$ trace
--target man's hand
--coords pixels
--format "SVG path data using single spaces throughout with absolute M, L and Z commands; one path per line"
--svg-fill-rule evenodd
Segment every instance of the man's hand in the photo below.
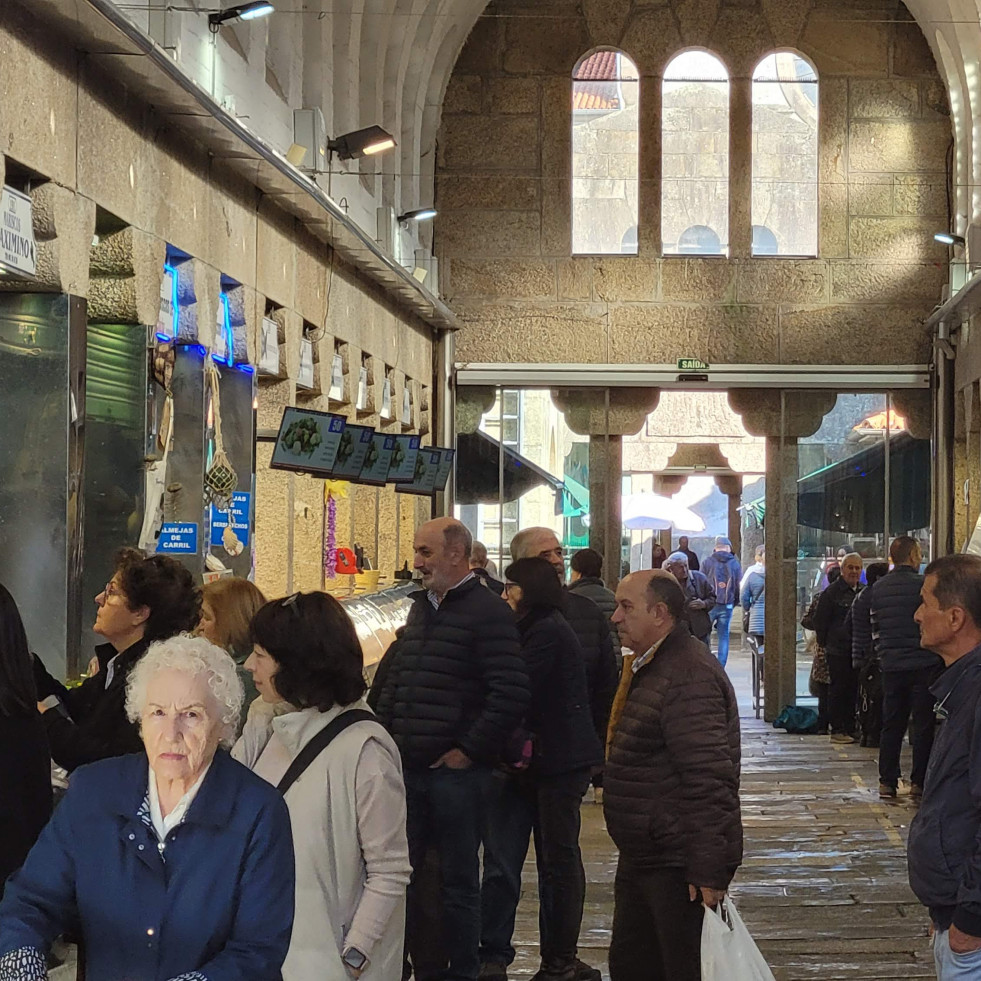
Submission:
M 949 945 L 952 951 L 957 954 L 967 954 L 981 949 L 981 937 L 977 937 L 966 933 L 958 929 L 955 925 L 951 925 L 948 934 L 948 939 Z
M 705 905 L 713 909 L 725 898 L 726 890 L 720 890 L 705 886 L 698 887 L 689 883 L 689 893 L 691 901 L 697 901 L 700 892 L 702 901 Z
M 460 749 L 454 748 L 441 756 L 431 767 L 433 769 L 444 767 L 456 770 L 468 769 L 472 764 L 471 759 Z

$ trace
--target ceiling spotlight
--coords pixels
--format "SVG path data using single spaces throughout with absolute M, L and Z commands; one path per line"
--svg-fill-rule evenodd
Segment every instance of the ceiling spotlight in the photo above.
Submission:
M 397 145 L 395 140 L 392 136 L 379 126 L 373 126 L 346 134 L 328 141 L 328 149 L 342 160 L 355 159 L 380 153 L 393 148 Z
M 398 221 L 403 224 L 410 221 L 421 222 L 429 221 L 435 218 L 438 213 L 436 209 L 432 208 L 422 208 L 410 211 L 398 216 Z
M 238 19 L 250 20 L 265 16 L 274 12 L 274 5 L 268 0 L 251 0 L 251 1 L 226 8 L 216 13 L 209 15 L 209 25 L 212 33 L 217 33 L 224 22 Z
M 952 247 L 965 245 L 965 237 L 948 232 L 939 232 L 933 236 L 936 242 Z

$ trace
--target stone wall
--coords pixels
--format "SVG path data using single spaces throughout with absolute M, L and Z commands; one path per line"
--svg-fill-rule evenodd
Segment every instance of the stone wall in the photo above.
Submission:
M 436 238 L 445 295 L 466 324 L 456 343 L 460 361 L 673 363 L 678 357 L 699 357 L 711 363 L 926 363 L 932 353 L 923 320 L 938 301 L 946 275 L 946 252 L 931 239 L 937 227 L 946 227 L 945 157 L 951 136 L 947 99 L 928 46 L 903 5 L 892 0 L 871 0 L 858 6 L 845 0 L 674 0 L 646 2 L 496 0 L 468 38 L 447 90 L 439 144 Z M 686 46 L 705 46 L 721 58 L 730 72 L 729 155 L 729 258 L 661 258 L 661 74 L 673 55 Z M 639 256 L 573 257 L 571 246 L 571 76 L 578 59 L 597 46 L 621 47 L 640 71 Z M 819 79 L 819 257 L 811 259 L 751 258 L 752 71 L 763 57 L 777 48 L 796 49 L 815 65 Z
M 433 349 L 430 329 L 339 259 L 254 186 L 228 174 L 220 163 L 134 95 L 94 71 L 84 57 L 14 4 L 0 4 L 0 177 L 31 188 L 38 242 L 38 288 L 86 297 L 97 319 L 137 324 L 156 323 L 166 245 L 190 253 L 199 343 L 211 345 L 222 274 L 240 283 L 250 358 L 255 363 L 262 316 L 269 314 L 279 323 L 282 356 L 281 377 L 259 379 L 258 428 L 278 427 L 284 406 L 298 403 L 338 412 L 390 431 L 429 433 Z M 256 504 L 257 583 L 270 595 L 321 586 L 323 482 L 268 469 L 270 446 L 259 446 Z M 387 572 L 411 554 L 411 533 L 427 506 L 410 497 L 398 503 L 391 488 L 384 489 L 377 508 L 375 490 L 361 489 L 340 507 L 339 540 L 350 541 L 351 508 L 357 505 L 359 539 L 372 555 L 378 522 L 381 566 Z M 315 385 L 311 392 L 296 392 L 300 343 L 305 323 L 316 329 Z M 327 401 L 330 366 L 336 348 L 343 355 L 347 375 L 342 402 Z M 370 412 L 355 412 L 353 404 L 363 356 L 372 368 Z M 386 370 L 391 374 L 396 422 L 381 424 L 377 412 Z M 412 400 L 412 423 L 401 427 L 402 390 L 408 384 Z M 108 223 L 113 231 L 93 245 L 96 229 Z M 396 508 L 401 507 L 400 539 L 395 538 Z

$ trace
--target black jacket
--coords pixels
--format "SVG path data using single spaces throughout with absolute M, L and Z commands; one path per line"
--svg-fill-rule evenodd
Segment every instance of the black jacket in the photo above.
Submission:
M 851 640 L 852 662 L 854 667 L 859 667 L 875 650 L 875 629 L 872 622 L 871 609 L 873 589 L 866 587 L 855 599 L 849 609 L 846 617 L 845 630 Z
M 106 758 L 144 751 L 137 724 L 128 721 L 125 710 L 126 685 L 130 671 L 147 650 L 150 641 L 142 640 L 118 654 L 114 664 L 112 681 L 106 689 L 106 667 L 77 687 L 69 690 L 51 676 L 35 655 L 35 676 L 39 701 L 50 695 L 58 695 L 67 710 L 67 714 L 58 708 L 48 710 L 42 716 L 51 750 L 51 757 L 64 769 L 71 771 L 79 766 Z M 101 665 L 117 653 L 107 643 L 95 649 Z
M 593 729 L 582 649 L 572 629 L 560 612 L 544 610 L 530 613 L 520 620 L 521 648 L 530 679 L 531 701 L 524 725 L 535 735 L 533 762 L 533 773 L 548 776 L 596 766 L 604 762 L 602 745 Z
M 874 584 L 871 591 L 871 623 L 877 638 L 876 646 L 882 671 L 898 671 L 941 666 L 942 660 L 937 654 L 921 649 L 919 627 L 913 618 L 920 603 L 920 592 L 925 578 L 910 566 L 898 566 Z
M 686 596 L 686 606 L 689 624 L 693 635 L 698 638 L 702 638 L 711 633 L 712 627 L 710 612 L 716 603 L 716 593 L 714 587 L 704 574 L 689 569 L 689 574 L 685 582 L 681 584 Z
M 700 563 L 697 554 L 690 549 L 677 549 L 687 556 L 689 565 L 689 571 L 694 572 L 700 571 Z
M 424 770 L 451 749 L 458 748 L 478 764 L 495 764 L 507 740 L 523 720 L 530 700 L 529 684 L 514 616 L 508 606 L 474 578 L 448 592 L 437 610 L 432 606 L 427 590 L 415 593 L 403 635 L 394 646 L 377 702 L 377 715 L 394 737 L 406 769 Z
M 737 701 L 724 669 L 682 622 L 667 636 L 650 661 L 635 674 L 612 742 L 604 776 L 604 810 L 609 833 L 624 859 L 637 868 L 683 868 L 687 883 L 726 889 L 742 859 L 743 836 L 739 796 L 740 768 L 740 728 Z
M 591 712 L 594 728 L 602 746 L 604 746 L 611 707 L 618 683 L 617 667 L 609 621 L 596 603 L 582 595 L 567 589 L 564 593 L 563 615 L 568 622 L 580 643 L 585 664 Z
M 596 604 L 607 619 L 611 635 L 611 640 L 614 652 L 620 649 L 620 643 L 617 629 L 611 620 L 617 605 L 615 593 L 607 587 L 602 579 L 597 577 L 583 577 L 567 586 L 568 591 L 590 599 Z
M 981 742 L 981 646 L 952 664 L 930 689 L 946 717 L 939 726 L 930 755 L 921 805 L 911 824 L 907 849 L 910 884 L 919 901 L 929 908 L 933 922 L 943 930 L 953 923 L 970 935 L 981 936 L 981 753 L 977 750 Z
M 47 741 L 41 720 L 32 705 L 30 712 L 9 716 L 0 713 L 0 897 L 3 893 L 4 880 L 20 867 L 51 814 L 52 808 L 51 769 Z
M 850 660 L 852 653 L 850 632 L 846 626 L 846 620 L 849 609 L 860 591 L 862 586 L 852 588 L 843 578 L 839 578 L 822 593 L 815 612 L 814 621 L 818 645 L 824 648 L 829 656 L 848 656 Z

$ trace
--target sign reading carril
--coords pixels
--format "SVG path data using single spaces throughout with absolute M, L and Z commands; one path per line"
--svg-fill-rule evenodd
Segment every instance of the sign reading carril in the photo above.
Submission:
M 703 371 L 709 369 L 709 364 L 694 358 L 682 358 L 677 360 L 677 368 L 681 371 Z

